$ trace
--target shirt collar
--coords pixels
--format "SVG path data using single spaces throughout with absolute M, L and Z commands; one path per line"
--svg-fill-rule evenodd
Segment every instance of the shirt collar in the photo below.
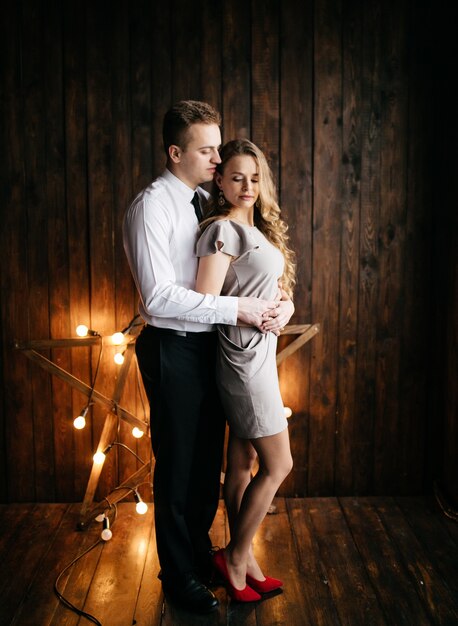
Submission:
M 163 178 L 177 191 L 181 193 L 186 201 L 190 203 L 194 197 L 194 193 L 199 189 L 193 190 L 187 185 L 177 177 L 169 170 L 165 169 L 163 173 Z

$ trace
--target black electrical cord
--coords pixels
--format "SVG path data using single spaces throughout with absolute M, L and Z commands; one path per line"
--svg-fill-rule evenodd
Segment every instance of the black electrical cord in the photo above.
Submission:
M 81 554 L 70 562 L 58 575 L 54 583 L 54 592 L 59 600 L 63 604 L 70 610 L 98 626 L 103 626 L 101 622 L 94 616 L 80 609 L 73 604 L 59 591 L 58 586 L 61 578 L 70 567 L 71 567 L 101 543 L 105 543 L 101 537 Z M 116 505 L 110 504 L 110 510 L 114 508 L 114 514 L 111 526 L 114 524 L 117 512 Z
M 69 609 L 79 615 L 85 618 L 89 621 L 99 626 L 102 626 L 101 622 L 100 622 L 92 615 L 80 609 L 79 609 L 63 596 L 63 594 L 59 591 L 58 586 L 60 579 L 66 571 L 80 559 L 88 553 L 98 545 L 104 541 L 100 537 L 100 539 L 72 561 L 61 572 L 56 579 L 54 586 L 54 591 L 59 600 Z
M 134 451 L 125 444 L 117 441 L 115 441 L 108 447 L 110 448 L 113 446 L 118 446 L 124 448 L 129 451 L 132 455 L 136 457 L 136 459 L 144 465 L 145 463 Z

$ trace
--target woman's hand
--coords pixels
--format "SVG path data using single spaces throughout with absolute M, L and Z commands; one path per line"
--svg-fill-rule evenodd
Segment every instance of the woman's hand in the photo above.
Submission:
M 276 308 L 269 312 L 269 317 L 262 325 L 261 330 L 265 332 L 273 332 L 278 336 L 280 333 L 288 323 L 294 313 L 295 308 L 292 300 L 281 287 L 279 287 L 282 297 Z

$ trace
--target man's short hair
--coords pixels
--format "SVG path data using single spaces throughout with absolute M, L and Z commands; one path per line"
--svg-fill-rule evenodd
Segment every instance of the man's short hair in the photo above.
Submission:
M 163 144 L 166 155 L 169 156 L 168 152 L 170 145 L 178 145 L 185 151 L 188 141 L 188 131 L 191 126 L 198 123 L 221 125 L 221 117 L 218 111 L 207 103 L 199 101 L 189 100 L 184 100 L 177 103 L 170 108 L 164 116 L 163 127 Z

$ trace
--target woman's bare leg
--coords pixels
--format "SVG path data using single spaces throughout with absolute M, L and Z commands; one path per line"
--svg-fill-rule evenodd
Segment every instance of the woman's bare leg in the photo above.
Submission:
M 252 478 L 252 472 L 255 461 L 257 457 L 257 454 L 249 439 L 241 439 L 230 433 L 227 452 L 227 464 L 224 485 L 224 498 L 228 517 L 231 536 L 233 535 L 235 519 L 238 514 L 244 493 Z
M 257 454 L 250 440 L 245 439 L 241 439 L 230 433 L 227 454 L 227 465 L 224 486 L 224 498 L 229 522 L 230 534 L 231 538 L 234 535 L 235 521 L 239 512 L 242 499 L 246 489 L 251 481 L 254 464 L 257 458 Z M 253 554 L 252 545 L 250 547 L 247 564 L 247 573 L 258 580 L 264 580 L 264 576 Z
M 268 509 L 279 487 L 292 468 L 292 460 L 290 450 L 288 428 L 280 433 L 270 436 L 251 440 L 251 443 L 259 458 L 259 470 L 254 478 L 247 483 L 242 497 L 240 501 L 238 513 L 232 522 L 231 533 L 231 538 L 225 552 L 227 566 L 232 582 L 236 588 L 244 589 L 248 564 L 250 560 L 250 575 L 256 578 L 263 578 L 252 569 L 255 562 L 254 558 L 250 553 L 252 540 Z M 230 506 L 234 508 L 241 490 L 231 486 L 229 488 L 232 498 Z M 244 447 L 235 443 L 235 450 L 239 452 Z

